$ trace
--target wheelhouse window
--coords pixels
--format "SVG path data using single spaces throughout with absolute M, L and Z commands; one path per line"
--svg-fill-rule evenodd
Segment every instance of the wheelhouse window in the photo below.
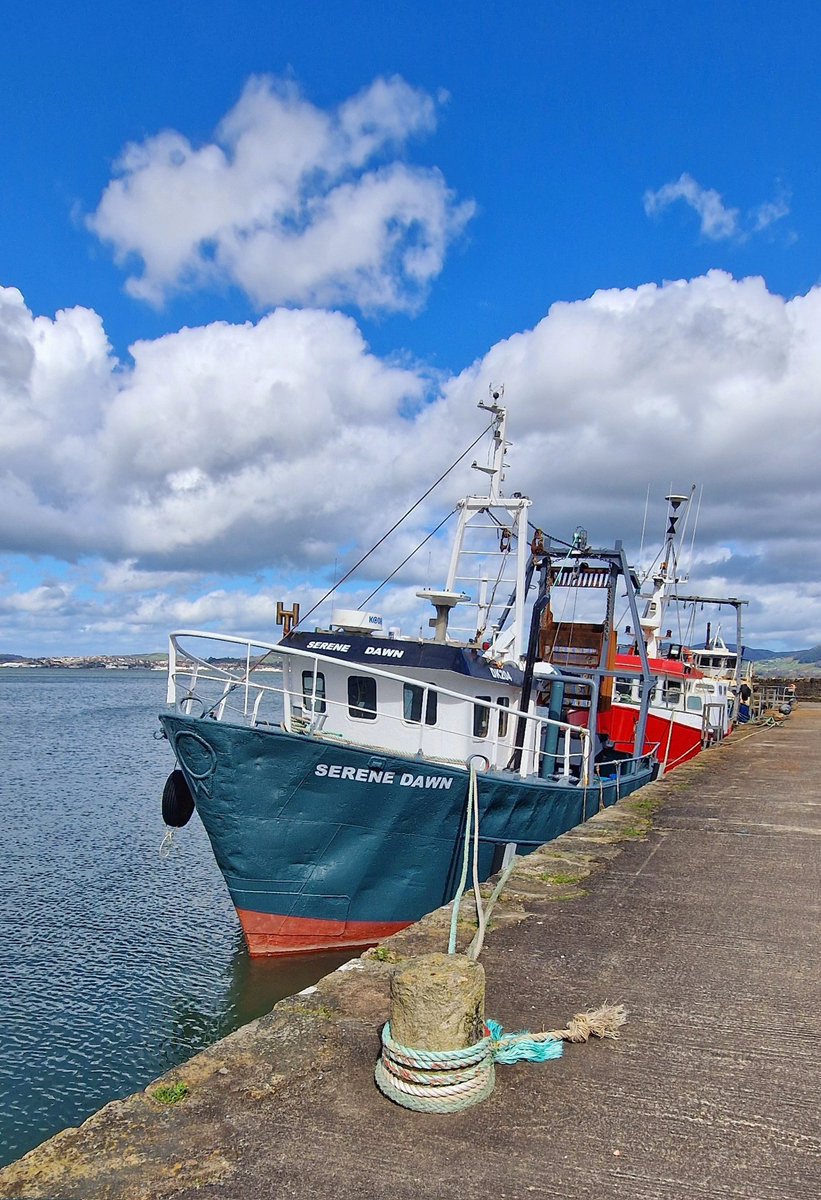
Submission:
M 348 676 L 347 686 L 348 698 L 348 713 L 353 718 L 371 720 L 377 719 L 377 695 L 376 680 L 371 676 Z
M 315 676 L 313 671 L 302 671 L 302 680 L 303 706 L 307 711 L 323 714 L 327 711 L 325 681 L 324 673 L 317 673 Z
M 664 681 L 663 692 L 663 702 L 669 706 L 676 706 L 680 703 L 682 692 L 682 685 L 680 680 L 676 679 L 668 679 Z
M 616 699 L 631 700 L 633 692 L 633 682 L 631 678 L 617 677 L 614 682 L 615 684 L 615 695 Z
M 691 694 L 687 696 L 686 705 L 687 710 L 693 712 L 702 712 L 703 708 L 703 702 L 700 696 Z
M 506 737 L 508 730 L 509 715 L 508 711 L 500 711 L 498 722 L 498 735 L 500 739 Z M 509 710 L 510 701 L 508 697 L 499 697 L 498 702 L 502 709 Z
M 483 738 L 487 737 L 489 729 L 490 713 L 489 703 L 492 697 L 488 696 L 480 696 L 475 700 L 473 712 L 473 736 L 476 738 Z
M 425 690 L 421 686 L 405 683 L 403 687 L 403 717 L 406 722 L 420 724 L 422 720 L 423 699 Z M 425 708 L 425 725 L 435 725 L 437 718 L 437 693 L 433 690 L 428 690 Z

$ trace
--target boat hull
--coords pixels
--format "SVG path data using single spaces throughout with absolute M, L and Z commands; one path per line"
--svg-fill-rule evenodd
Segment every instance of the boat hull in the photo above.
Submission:
M 170 713 L 160 718 L 186 779 L 242 924 L 250 952 L 255 955 L 290 954 L 371 945 L 453 898 L 461 869 L 468 776 L 466 769 L 299 734 Z M 499 868 L 506 844 L 523 854 L 554 838 L 651 779 L 650 765 L 625 764 L 621 779 L 597 779 L 591 788 L 491 771 L 479 775 L 480 832 L 479 871 L 482 880 Z
M 250 954 L 255 957 L 282 954 L 307 954 L 323 952 L 329 949 L 359 949 L 376 943 L 406 927 L 408 922 L 353 921 L 289 916 L 277 913 L 260 912 L 237 907 L 236 911 Z
M 656 710 L 652 707 L 648 713 L 645 737 L 645 748 L 647 752 L 656 748 L 666 774 L 698 755 L 704 748 L 701 720 L 687 713 L 674 710 Z M 621 705 L 614 703 L 609 716 L 607 731 L 615 745 L 630 745 L 634 742 L 636 726 L 638 722 L 638 706 Z

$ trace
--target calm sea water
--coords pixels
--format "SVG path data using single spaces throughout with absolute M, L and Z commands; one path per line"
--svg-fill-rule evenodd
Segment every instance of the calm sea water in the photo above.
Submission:
M 300 958 L 284 963 L 250 959 L 206 836 L 197 817 L 175 835 L 171 856 L 163 862 L 157 853 L 164 831 L 159 807 L 163 783 L 174 762 L 167 742 L 153 739 L 166 685 L 163 672 L 1 669 L 0 674 L 0 821 L 3 867 L 0 877 L 0 1163 L 9 1162 L 64 1126 L 75 1124 L 105 1103 L 145 1086 L 152 1078 L 272 1007 L 277 1000 L 305 987 L 343 961 L 345 955 Z

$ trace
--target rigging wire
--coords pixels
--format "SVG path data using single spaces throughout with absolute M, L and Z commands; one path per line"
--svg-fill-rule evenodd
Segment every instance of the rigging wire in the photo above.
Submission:
M 553 642 L 550 648 L 550 661 L 555 655 L 559 638 L 564 624 L 570 592 L 572 592 L 572 609 L 568 624 L 572 624 L 575 619 L 578 601 L 578 589 L 572 584 L 566 584 L 559 589 L 563 594 L 562 607 L 557 619 L 554 619 L 554 633 Z M 580 573 L 580 565 L 577 561 L 572 567 L 572 578 L 577 580 Z
M 471 451 L 493 427 L 491 422 L 477 437 L 423 494 L 345 574 L 304 614 L 294 628 L 301 624 L 327 600 L 339 586 L 347 580 L 367 559 L 431 493 L 446 477 Z
M 641 562 L 644 550 L 645 537 L 651 484 L 648 481 L 646 496 L 644 514 L 638 558 L 639 571 L 641 568 Z
M 500 551 L 500 559 L 499 570 L 489 599 L 486 605 L 484 625 L 481 628 L 481 632 L 484 632 L 490 619 L 492 611 L 496 601 L 496 594 L 504 572 L 506 564 L 506 560 L 505 556 L 510 553 L 510 548 L 505 551 Z
M 681 558 L 684 558 L 686 542 L 691 514 L 691 509 L 692 499 L 696 491 L 696 484 L 692 483 L 685 512 L 683 525 L 678 538 L 678 545 L 681 550 Z M 679 567 L 684 570 L 684 563 L 679 561 L 679 555 L 674 545 L 674 562 L 676 571 L 678 574 Z
M 684 636 L 681 643 L 691 644 L 695 636 L 696 604 L 690 606 L 690 613 Z
M 491 422 L 409 509 L 393 525 L 350 569 L 347 573 L 334 583 L 321 599 L 308 610 L 293 627 L 295 629 L 329 598 L 353 573 L 399 526 L 470 452 L 493 427 Z M 276 650 L 270 647 L 254 663 L 249 665 L 248 674 L 259 667 Z M 239 684 L 237 683 L 231 686 L 229 693 Z
M 573 542 L 568 542 L 549 533 L 528 519 L 527 524 L 529 529 L 535 533 L 540 532 L 552 542 L 569 549 L 573 546 Z M 505 527 L 502 521 L 491 512 L 487 512 L 487 516 L 500 528 Z M 513 540 L 518 540 L 518 535 L 511 532 Z
M 688 560 L 687 572 L 688 576 L 692 573 L 694 558 L 694 547 L 698 525 L 700 515 L 700 511 L 704 489 L 702 484 L 698 497 Z
M 550 541 L 571 550 L 573 543 L 551 535 L 543 530 L 541 530 Z M 540 531 L 539 527 L 529 520 L 528 521 L 528 526 L 535 533 Z
M 357 607 L 360 612 L 364 607 L 407 563 L 446 523 L 458 510 L 454 507 L 440 522 L 402 561 Z

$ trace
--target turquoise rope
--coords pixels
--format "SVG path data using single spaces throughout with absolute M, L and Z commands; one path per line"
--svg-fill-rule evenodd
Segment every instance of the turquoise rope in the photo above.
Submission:
M 493 1057 L 495 1062 L 510 1064 L 521 1061 L 543 1062 L 560 1058 L 563 1052 L 563 1041 L 556 1039 L 534 1040 L 528 1030 L 506 1035 L 501 1025 L 490 1019 L 486 1019 L 486 1026 L 490 1032 Z
M 431 1070 L 444 1070 L 467 1065 L 489 1057 L 495 1061 L 509 1064 L 521 1061 L 543 1062 L 562 1057 L 563 1041 L 556 1038 L 535 1040 L 529 1031 L 506 1033 L 499 1023 L 491 1019 L 486 1019 L 485 1024 L 487 1035 L 472 1045 L 459 1049 L 438 1051 L 417 1049 L 405 1046 L 394 1039 L 391 1032 L 390 1022 L 385 1023 L 381 1034 L 383 1047 L 394 1060 L 412 1068 Z
M 424 1051 L 405 1046 L 392 1039 L 389 1021 L 382 1029 L 382 1054 L 375 1067 L 375 1081 L 381 1092 L 400 1106 L 422 1112 L 449 1113 L 463 1110 L 485 1099 L 494 1090 L 495 1064 L 525 1061 L 543 1062 L 562 1057 L 563 1042 L 555 1038 L 536 1040 L 528 1031 L 506 1034 L 497 1022 L 488 1019 L 486 1023 L 487 1035 L 471 1046 L 450 1051 Z

